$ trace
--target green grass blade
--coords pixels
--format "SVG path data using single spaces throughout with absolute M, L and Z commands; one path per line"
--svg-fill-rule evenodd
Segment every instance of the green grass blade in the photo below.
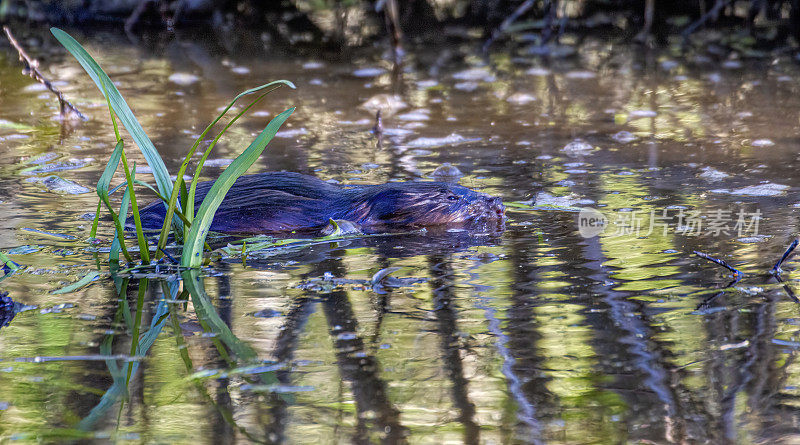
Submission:
M 93 220 L 93 221 L 90 232 L 90 238 L 95 240 L 97 232 L 99 223 L 99 221 L 100 213 L 102 209 L 102 200 L 98 200 L 98 203 L 95 216 Z
M 224 345 L 235 354 L 238 359 L 247 362 L 258 360 L 258 354 L 246 343 L 236 337 L 225 322 L 221 319 L 214 306 L 211 300 L 206 293 L 204 287 L 203 280 L 198 270 L 185 270 L 181 275 L 183 281 L 184 289 L 188 290 L 192 301 L 195 313 L 199 321 L 207 326 L 212 333 L 216 334 L 214 338 L 221 340 Z
M 193 219 L 194 215 L 194 201 L 196 194 L 196 189 L 204 164 L 211 152 L 225 132 L 243 115 L 251 108 L 259 102 L 268 94 L 278 87 L 276 87 L 261 94 L 246 107 L 242 110 L 233 118 L 226 125 L 217 135 L 209 145 L 203 154 L 195 170 L 191 183 L 186 203 L 184 207 L 184 212 L 188 219 Z M 233 101 L 226 110 L 226 112 L 233 105 Z M 241 95 L 234 100 L 238 99 Z
M 180 194 L 181 208 L 184 209 L 184 213 L 187 207 L 188 193 L 186 185 L 185 180 L 181 180 L 180 183 Z
M 245 91 L 236 96 L 213 122 L 209 124 L 197 139 L 187 154 L 178 172 L 176 183 L 181 181 L 187 169 L 191 159 L 202 141 L 214 125 L 222 119 L 238 100 L 247 95 L 255 93 L 264 89 L 276 86 L 286 85 L 293 89 L 295 88 L 294 84 L 285 80 L 279 80 L 262 85 Z M 159 240 L 156 255 L 157 259 L 166 244 L 169 223 L 172 217 L 172 209 L 177 208 L 177 201 L 179 197 L 179 190 L 173 189 L 171 194 L 161 193 L 165 196 L 171 196 L 167 205 L 167 212 Z M 184 214 L 191 223 L 194 217 L 194 193 L 190 191 L 186 202 L 192 211 L 187 213 L 184 208 Z M 202 168 L 202 163 L 204 159 L 198 167 L 198 169 Z M 237 116 L 231 123 L 239 118 Z M 195 180 L 192 184 L 196 187 Z
M 97 279 L 100 275 L 100 273 L 96 271 L 93 271 L 88 273 L 76 282 L 66 286 L 62 288 L 52 292 L 52 294 L 64 294 L 73 292 L 89 284 Z
M 153 186 L 143 181 L 134 179 L 134 183 L 145 187 L 152 191 L 156 196 L 160 200 L 165 203 L 169 203 L 169 200 L 158 192 Z M 187 228 L 191 226 L 191 224 L 188 220 L 183 213 L 176 209 L 175 208 L 174 214 L 185 224 Z
M 109 197 L 109 188 L 110 182 L 117 168 L 122 155 L 123 145 L 123 141 L 119 140 L 99 181 L 97 187 L 97 194 L 106 206 L 113 219 L 117 233 L 115 240 L 119 238 L 119 245 L 126 259 L 129 261 L 133 260 L 128 252 L 123 239 L 123 226 L 120 222 L 118 215 L 113 210 Z M 111 260 L 114 261 L 113 254 Z
M 4 267 L 11 271 L 14 271 L 20 268 L 19 264 L 16 263 L 7 256 L 7 255 L 2 252 L 0 252 L 0 263 L 2 263 L 3 267 Z
M 172 190 L 172 184 L 168 170 L 153 144 L 139 123 L 128 105 L 110 79 L 88 52 L 73 38 L 65 32 L 57 28 L 51 28 L 51 32 L 56 38 L 78 61 L 95 83 L 100 90 L 106 94 L 114 112 L 142 152 L 153 173 L 158 188 L 162 195 L 169 196 Z
M 125 239 L 120 238 L 124 234 L 116 232 L 114 238 L 112 242 L 111 249 L 109 255 L 109 260 L 114 263 L 118 263 L 120 250 Z M 123 196 L 120 208 L 119 215 L 127 215 L 130 201 L 130 197 L 127 186 L 126 187 L 123 192 Z
M 128 162 L 123 148 L 121 159 L 125 172 L 127 184 L 127 193 L 128 193 L 133 214 L 135 229 L 140 250 L 140 256 L 143 263 L 148 265 L 150 262 L 149 247 L 143 232 L 139 211 L 134 188 L 134 179 L 136 167 L 135 161 L 133 167 L 133 175 L 128 167 Z M 124 217 L 127 215 L 127 208 L 125 212 L 120 214 Z
M 121 159 L 123 143 L 122 141 L 118 141 L 100 178 L 97 185 L 97 193 L 102 201 L 105 195 L 106 199 L 109 195 L 109 189 L 110 183 L 118 167 L 120 159 Z
M 130 188 L 127 181 L 114 188 L 116 189 L 124 185 L 123 196 L 120 207 L 119 215 L 127 216 L 129 207 L 131 200 L 131 195 L 129 192 Z M 112 242 L 109 258 L 112 261 L 118 263 L 120 250 L 122 241 L 119 237 L 124 235 L 115 232 L 115 236 Z M 131 174 L 134 184 L 136 181 L 135 177 L 136 173 L 136 165 L 135 162 Z M 125 221 L 123 220 L 123 226 Z
M 215 213 L 228 191 L 233 185 L 238 177 L 244 174 L 257 159 L 288 117 L 292 114 L 296 108 L 292 107 L 273 118 L 266 127 L 244 152 L 237 157 L 222 173 L 212 186 L 207 194 L 198 210 L 189 232 L 185 237 L 181 263 L 185 267 L 197 268 L 202 265 L 204 244 Z

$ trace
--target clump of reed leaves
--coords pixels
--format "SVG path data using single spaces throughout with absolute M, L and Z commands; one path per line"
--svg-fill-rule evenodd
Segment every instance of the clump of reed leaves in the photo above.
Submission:
M 159 261 L 168 253 L 164 252 L 171 233 L 182 248 L 179 267 L 194 269 L 202 266 L 208 233 L 215 214 L 226 194 L 239 176 L 243 175 L 257 159 L 295 108 L 290 108 L 275 116 L 248 147 L 227 167 L 215 182 L 197 209 L 195 203 L 197 185 L 205 162 L 221 137 L 240 117 L 272 91 L 282 86 L 295 87 L 291 82 L 284 80 L 274 81 L 245 91 L 236 96 L 200 135 L 188 151 L 173 183 L 165 165 L 156 148 L 111 80 L 90 54 L 72 37 L 58 28 L 50 28 L 53 35 L 78 61 L 95 83 L 106 99 L 117 142 L 103 173 L 97 183 L 98 205 L 90 236 L 95 238 L 101 212 L 104 206 L 114 222 L 115 234 L 108 259 L 113 271 L 119 268 L 120 254 L 131 264 L 136 261 L 126 243 L 124 234 L 126 218 L 130 209 L 133 217 L 140 261 L 143 266 Z M 153 192 L 166 206 L 166 216 L 155 247 L 151 246 L 142 227 L 134 185 L 144 186 Z M 220 130 L 206 149 L 197 164 L 191 181 L 187 186 L 184 177 L 193 156 L 209 132 L 231 109 L 238 100 L 250 95 L 257 95 Z M 136 178 L 136 165 L 129 163 L 118 122 L 126 129 L 144 157 L 154 176 L 155 187 Z M 110 184 L 121 163 L 126 181 L 110 190 Z M 110 194 L 123 187 L 123 198 L 118 210 L 111 205 Z

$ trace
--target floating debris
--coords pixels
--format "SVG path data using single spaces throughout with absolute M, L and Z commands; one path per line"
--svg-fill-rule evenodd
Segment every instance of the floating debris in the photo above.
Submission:
M 373 96 L 360 105 L 360 107 L 370 112 L 375 113 L 380 110 L 383 116 L 386 117 L 393 115 L 400 110 L 408 107 L 408 106 L 399 95 L 381 94 Z
M 48 232 L 37 229 L 23 227 L 19 230 L 30 232 L 62 239 L 67 240 L 73 240 L 77 239 L 74 235 L 61 234 L 52 232 Z M 92 218 L 95 216 L 92 214 Z
M 189 73 L 178 72 L 174 73 L 168 77 L 168 80 L 176 84 L 183 86 L 188 86 L 198 82 L 201 79 L 197 76 Z
M 84 276 L 76 282 L 66 286 L 60 289 L 53 291 L 52 294 L 64 294 L 73 292 L 82 288 L 95 281 L 100 277 L 100 273 L 96 271 L 90 271 Z
M 562 196 L 558 196 L 545 192 L 540 192 L 536 194 L 535 199 L 522 203 L 532 206 L 532 208 L 539 210 L 551 210 L 574 211 L 576 212 L 581 210 L 581 205 L 590 205 L 595 204 L 594 200 L 583 198 L 576 194 L 572 193 Z
M 757 243 L 766 241 L 772 237 L 769 235 L 755 235 L 753 236 L 737 238 L 736 241 L 743 243 Z
M 232 72 L 237 74 L 244 75 L 245 75 L 250 73 L 250 69 L 246 67 L 242 66 L 236 66 L 231 69 Z
M 367 280 L 359 279 L 335 278 L 330 272 L 326 272 L 322 277 L 317 278 L 313 278 L 298 285 L 299 289 L 316 291 L 321 292 L 329 292 L 333 290 L 345 288 L 362 289 L 370 288 L 379 293 L 385 293 L 382 288 L 395 288 L 410 287 L 416 284 L 427 282 L 427 278 L 421 277 L 393 277 L 388 275 L 400 269 L 399 267 L 392 267 L 380 271 Z
M 333 236 L 352 235 L 363 234 L 363 233 L 359 225 L 351 221 L 345 220 L 331 220 L 327 226 L 321 230 L 321 236 Z
M 251 315 L 258 318 L 272 318 L 282 316 L 283 314 L 279 311 L 272 309 L 267 308 L 250 314 Z
M 69 303 L 62 303 L 49 308 L 44 308 L 40 309 L 40 313 L 42 314 L 55 313 L 60 313 L 65 309 L 73 308 L 75 304 Z
M 6 254 L 13 255 L 21 255 L 33 253 L 37 252 L 42 249 L 43 246 L 35 245 L 23 245 L 7 250 Z
M 596 150 L 596 148 L 590 144 L 580 139 L 576 139 L 565 146 L 560 150 L 570 155 L 588 155 L 592 152 Z
M 630 132 L 626 131 L 620 131 L 613 135 L 612 138 L 613 139 L 618 142 L 623 143 L 628 143 L 637 140 L 638 138 Z
M 325 64 L 321 62 L 315 61 L 310 61 L 312 62 L 307 62 L 302 65 L 302 68 L 308 70 L 314 70 L 321 69 L 325 67 Z
M 777 196 L 784 195 L 790 186 L 772 183 L 763 183 L 765 184 L 754 185 L 732 190 L 726 189 L 719 189 L 711 190 L 712 193 L 748 196 Z
M 452 181 L 457 180 L 464 175 L 459 168 L 449 163 L 445 163 L 438 167 L 432 172 L 431 176 L 437 179 L 447 181 Z
M 78 169 L 86 166 L 95 159 L 91 158 L 86 158 L 84 159 L 72 159 L 66 162 L 60 162 L 49 164 L 39 164 L 39 166 L 34 166 L 23 169 L 20 173 L 24 175 L 36 175 L 50 173 L 58 171 L 64 171 Z
M 90 193 L 90 189 L 74 182 L 54 175 L 42 178 L 29 178 L 25 181 L 33 183 L 40 183 L 49 190 L 57 193 L 74 194 L 72 195 Z
M 36 158 L 27 161 L 28 164 L 43 164 L 58 158 L 60 154 L 53 152 L 47 152 Z
M 716 181 L 724 179 L 730 176 L 730 175 L 726 173 L 709 166 L 710 167 L 705 167 L 701 169 L 702 173 L 699 174 L 699 177 L 709 181 Z
M 412 140 L 405 145 L 412 148 L 432 148 L 442 146 L 459 144 L 469 142 L 473 142 L 481 140 L 480 138 L 466 138 L 455 133 L 453 133 L 447 136 L 436 138 L 422 137 Z

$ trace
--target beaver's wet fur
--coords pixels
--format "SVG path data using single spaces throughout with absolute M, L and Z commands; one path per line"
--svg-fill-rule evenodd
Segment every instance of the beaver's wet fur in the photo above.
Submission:
M 327 226 L 330 219 L 352 221 L 366 233 L 390 232 L 429 227 L 456 227 L 497 230 L 503 223 L 505 209 L 500 199 L 453 184 L 438 182 L 395 182 L 379 185 L 340 187 L 311 176 L 287 172 L 269 172 L 240 177 L 229 191 L 216 213 L 210 229 L 217 232 L 251 234 L 277 234 L 295 232 L 312 234 Z M 165 215 L 165 206 L 159 201 L 140 209 L 143 227 L 147 229 L 161 229 Z M 214 182 L 210 181 L 198 184 L 195 203 L 197 208 Z

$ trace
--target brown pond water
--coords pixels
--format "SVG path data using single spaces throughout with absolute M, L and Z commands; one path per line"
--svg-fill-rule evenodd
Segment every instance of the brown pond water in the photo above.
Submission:
M 144 443 L 288 442 L 535 443 L 800 442 L 800 306 L 791 294 L 800 276 L 792 259 L 784 265 L 784 286 L 764 275 L 797 234 L 800 68 L 786 55 L 740 60 L 706 53 L 650 52 L 589 39 L 580 43 L 576 57 L 548 62 L 520 53 L 477 57 L 474 43 L 439 49 L 411 48 L 404 67 L 393 71 L 380 50 L 355 52 L 338 58 L 290 56 L 278 50 L 247 56 L 192 36 L 136 45 L 116 34 L 77 35 L 113 78 L 173 172 L 194 139 L 236 92 L 271 80 L 290 79 L 299 89 L 276 92 L 225 136 L 203 175 L 213 179 L 273 115 L 292 105 L 299 108 L 251 171 L 288 170 L 352 185 L 424 178 L 445 161 L 464 171 L 461 184 L 522 204 L 509 208 L 506 231 L 498 236 L 463 233 L 353 240 L 249 257 L 246 266 L 236 257 L 217 260 L 199 281 L 206 289 L 188 303 L 164 297 L 160 281 L 130 282 L 127 299 L 120 299 L 102 261 L 114 229 L 103 220 L 99 247 L 87 242 L 97 195 L 56 191 L 56 177 L 93 189 L 115 142 L 101 95 L 80 68 L 53 40 L 31 49 L 47 72 L 91 119 L 73 128 L 61 128 L 54 99 L 21 74 L 14 53 L 0 52 L 0 248 L 25 267 L 0 283 L 22 310 L 0 333 L 0 437 L 19 441 L 83 439 Z M 385 99 L 395 94 L 407 107 L 384 115 L 385 134 L 381 146 L 370 132 L 375 115 L 362 104 Z M 604 233 L 586 238 L 579 232 L 576 207 L 596 208 L 610 221 Z M 696 249 L 727 260 L 747 275 L 729 288 L 730 273 L 691 254 Z M 75 293 L 51 294 L 99 267 L 105 275 Z M 131 356 L 132 311 L 142 305 L 139 350 Z M 372 275 L 387 267 L 400 267 L 381 287 L 370 284 Z M 129 150 L 148 180 L 140 153 Z

